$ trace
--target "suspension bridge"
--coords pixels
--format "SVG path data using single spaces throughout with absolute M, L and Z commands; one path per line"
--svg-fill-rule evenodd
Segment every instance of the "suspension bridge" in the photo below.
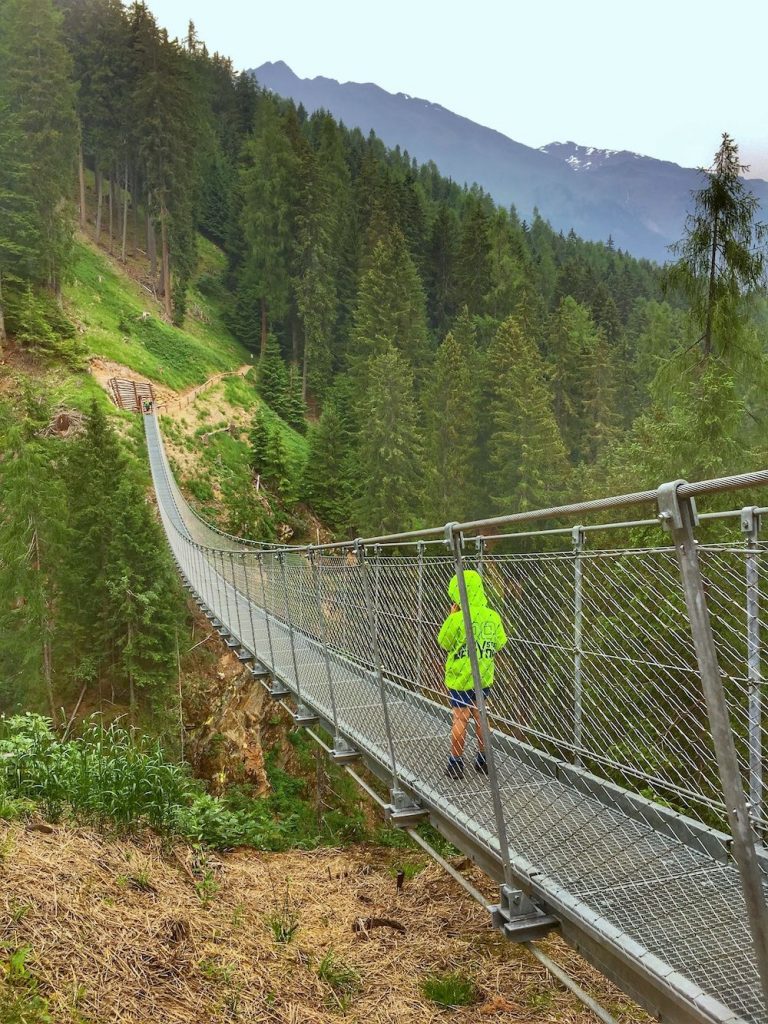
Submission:
M 759 540 L 760 507 L 697 516 L 695 497 L 768 484 L 768 472 L 694 484 L 677 481 L 652 491 L 393 536 L 306 547 L 271 546 L 232 538 L 202 521 L 185 501 L 170 469 L 155 414 L 144 416 L 152 476 L 168 542 L 186 585 L 229 647 L 270 685 L 274 697 L 293 696 L 297 724 L 321 723 L 333 738 L 333 758 L 343 764 L 358 758 L 389 787 L 388 817 L 402 827 L 426 818 L 501 885 L 493 923 L 513 941 L 529 941 L 555 928 L 602 972 L 663 1021 L 739 1023 L 768 1022 L 768 930 L 765 835 L 762 611 L 766 549 Z M 493 699 L 483 697 L 471 629 L 467 631 L 489 775 L 469 771 L 463 780 L 445 777 L 451 714 L 442 680 L 443 656 L 435 640 L 448 608 L 448 581 L 468 567 L 481 573 L 490 603 L 501 615 L 510 642 L 498 655 Z M 648 519 L 602 523 L 611 509 L 646 508 Z

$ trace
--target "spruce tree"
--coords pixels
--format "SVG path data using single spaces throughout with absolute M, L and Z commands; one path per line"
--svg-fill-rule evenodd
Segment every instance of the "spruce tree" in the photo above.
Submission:
M 569 472 L 567 456 L 554 413 L 552 395 L 547 383 L 544 363 L 534 344 L 526 337 L 515 317 L 510 317 L 500 327 L 488 353 L 487 366 L 491 421 L 489 490 L 496 510 L 501 513 L 551 506 L 557 503 L 567 491 Z
M 459 304 L 468 306 L 470 312 L 478 314 L 485 311 L 485 302 L 492 285 L 492 254 L 490 217 L 488 211 L 489 201 L 481 195 L 471 192 L 462 219 L 456 264 L 457 297 Z
M 257 473 L 263 473 L 267 456 L 269 441 L 269 431 L 262 410 L 258 408 L 252 420 L 249 434 L 250 454 L 250 461 L 252 466 Z
M 357 467 L 359 472 L 358 483 L 357 518 L 359 530 L 370 535 L 406 530 L 416 521 L 423 497 L 422 444 L 417 408 L 413 393 L 413 373 L 405 359 L 391 346 L 382 353 L 371 358 L 367 371 L 368 387 L 362 406 L 362 428 L 358 443 Z
M 290 411 L 288 402 L 289 382 L 288 370 L 280 352 L 279 345 L 274 337 L 270 336 L 258 368 L 258 390 L 260 395 L 273 411 L 287 420 Z
M 25 176 L 25 186 L 29 188 L 35 216 L 34 229 L 26 236 L 36 241 L 35 280 L 58 292 L 63 278 L 68 272 L 71 259 L 72 213 L 70 202 L 79 132 L 75 108 L 75 88 L 71 79 L 72 63 L 63 39 L 60 16 L 49 0 L 5 0 L 0 6 L 0 111 L 11 119 L 10 128 L 24 135 L 21 163 L 30 170 Z
M 462 341 L 449 331 L 439 348 L 424 391 L 425 464 L 429 468 L 426 513 L 429 522 L 443 522 L 468 519 L 478 504 L 478 481 L 474 471 L 478 458 L 479 428 L 479 359 L 471 333 Z
M 1 435 L 4 456 L 0 463 L 0 626 L 0 698 L 24 708 L 46 709 L 55 723 L 62 692 L 54 684 L 54 660 L 57 653 L 57 614 L 64 599 L 60 569 L 66 540 L 64 522 L 64 498 L 52 452 L 39 440 L 26 436 L 19 426 L 14 425 Z
M 424 291 L 418 273 L 410 256 L 403 235 L 398 229 L 394 229 L 374 246 L 369 269 L 361 277 L 354 317 L 352 336 L 352 362 L 358 366 L 373 356 L 381 355 L 393 346 L 414 366 L 423 365 L 427 354 L 427 338 Z
M 109 645 L 114 654 L 118 677 L 115 681 L 126 687 L 134 716 L 137 703 L 137 688 L 146 692 L 159 707 L 175 667 L 174 636 L 179 625 L 182 606 L 179 589 L 170 564 L 164 539 L 142 490 L 127 472 L 116 485 L 115 504 L 119 512 L 113 523 L 107 551 L 105 590 L 109 612 L 107 623 Z
M 702 171 L 707 180 L 706 186 L 694 194 L 694 211 L 686 220 L 685 237 L 673 248 L 679 259 L 670 269 L 669 279 L 672 285 L 681 290 L 690 303 L 692 317 L 700 332 L 700 347 L 705 360 L 712 352 L 739 358 L 748 342 L 745 337 L 743 312 L 746 303 L 764 283 L 765 257 L 765 226 L 756 222 L 759 206 L 758 198 L 749 191 L 742 180 L 742 174 L 749 169 L 740 163 L 737 144 L 725 132 L 710 171 Z
M 301 486 L 301 493 L 304 500 L 309 503 L 320 518 L 334 531 L 344 531 L 352 522 L 352 490 L 348 474 L 353 441 L 349 422 L 333 399 L 326 402 L 318 423 L 310 428 L 308 440 L 308 455 Z
M 290 370 L 286 395 L 285 406 L 286 411 L 285 416 L 288 423 L 301 434 L 306 432 L 306 422 L 307 408 L 303 396 L 303 390 L 301 377 L 297 368 L 293 366 Z

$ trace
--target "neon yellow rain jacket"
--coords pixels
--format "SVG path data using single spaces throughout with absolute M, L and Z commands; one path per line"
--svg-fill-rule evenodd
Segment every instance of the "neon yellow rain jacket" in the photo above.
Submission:
M 499 614 L 488 606 L 481 576 L 475 570 L 464 570 L 464 576 L 483 689 L 492 686 L 494 679 L 494 655 L 508 642 Z M 445 671 L 445 686 L 453 690 L 471 690 L 474 686 L 466 641 L 463 614 L 461 610 L 450 614 L 441 627 L 438 637 L 438 644 L 448 653 Z M 460 604 L 458 581 L 455 575 L 449 583 L 448 594 L 453 604 Z

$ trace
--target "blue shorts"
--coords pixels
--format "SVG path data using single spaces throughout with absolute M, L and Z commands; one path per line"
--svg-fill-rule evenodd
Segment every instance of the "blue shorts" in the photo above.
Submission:
M 476 695 L 474 689 L 466 690 L 459 690 L 447 688 L 451 707 L 458 708 L 471 708 L 476 706 Z M 492 686 L 483 688 L 484 697 L 487 702 L 491 694 Z

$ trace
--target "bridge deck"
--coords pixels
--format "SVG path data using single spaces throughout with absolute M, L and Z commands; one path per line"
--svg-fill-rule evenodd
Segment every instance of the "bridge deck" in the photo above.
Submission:
M 560 778 L 546 760 L 509 737 L 495 734 L 496 757 L 513 871 L 551 913 L 561 919 L 565 935 L 636 998 L 668 1019 L 682 1021 L 758 1022 L 766 1020 L 737 871 L 724 855 L 722 860 L 671 835 Z M 193 551 L 183 538 L 190 537 L 162 453 L 154 417 L 148 417 L 147 431 L 156 490 L 171 545 L 182 573 L 233 635 L 327 723 L 337 722 L 338 731 L 384 772 L 392 769 L 378 678 L 371 668 L 334 649 L 327 652 L 317 638 L 293 629 L 282 618 L 267 614 L 250 599 L 247 581 L 237 587 L 227 581 L 199 548 Z M 447 824 L 452 839 L 471 853 L 479 852 L 500 871 L 500 853 L 488 778 L 469 770 L 463 782 L 444 777 L 450 725 L 449 709 L 389 679 L 385 684 L 398 780 L 431 812 L 436 825 Z

